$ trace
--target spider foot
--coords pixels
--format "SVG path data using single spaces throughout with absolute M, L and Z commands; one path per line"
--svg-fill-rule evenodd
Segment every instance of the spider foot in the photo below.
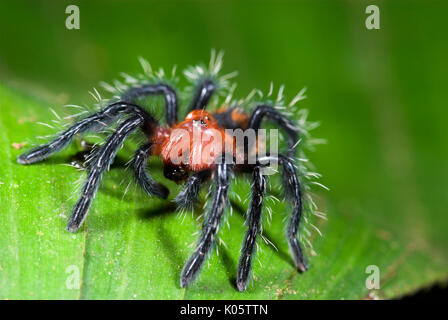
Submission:
M 199 250 L 195 252 L 192 256 L 187 262 L 184 267 L 181 274 L 180 285 L 182 288 L 186 288 L 192 281 L 196 279 L 197 275 L 198 275 L 205 258 L 205 252 Z
M 296 266 L 301 273 L 306 272 L 308 269 L 308 265 L 304 262 L 300 262 L 302 263 L 296 264 Z
M 236 284 L 237 288 L 240 292 L 242 292 L 246 291 L 247 283 L 247 278 L 244 282 L 244 280 L 237 280 Z

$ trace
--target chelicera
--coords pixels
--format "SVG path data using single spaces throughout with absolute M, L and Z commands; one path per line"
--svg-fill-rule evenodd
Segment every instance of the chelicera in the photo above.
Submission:
M 67 231 L 74 232 L 79 228 L 85 219 L 98 188 L 103 174 L 110 167 L 119 148 L 133 131 L 141 130 L 147 138 L 146 142 L 137 149 L 133 157 L 132 166 L 136 181 L 148 195 L 166 199 L 169 193 L 168 188 L 153 179 L 147 167 L 147 161 L 149 156 L 161 156 L 164 166 L 164 176 L 185 186 L 175 199 L 179 207 L 186 208 L 195 203 L 202 184 L 211 179 L 214 183 L 211 206 L 207 209 L 201 233 L 193 253 L 186 263 L 181 274 L 180 285 L 185 288 L 197 277 L 204 262 L 216 241 L 219 227 L 228 202 L 229 187 L 234 172 L 247 171 L 252 172 L 252 197 L 247 214 L 247 232 L 244 238 L 237 274 L 237 288 L 241 291 L 246 290 L 251 271 L 257 237 L 261 229 L 263 199 L 265 195 L 266 183 L 262 170 L 267 162 L 274 161 L 283 168 L 284 186 L 290 196 L 293 206 L 287 229 L 287 237 L 294 262 L 299 271 L 304 272 L 307 267 L 298 237 L 299 224 L 301 220 L 303 203 L 301 187 L 293 160 L 300 132 L 293 122 L 270 105 L 260 104 L 249 114 L 236 107 L 223 108 L 211 113 L 205 110 L 209 101 L 217 89 L 217 84 L 212 77 L 206 77 L 197 83 L 187 116 L 182 121 L 178 121 L 178 99 L 176 91 L 167 83 L 161 82 L 134 86 L 121 95 L 119 100 L 109 104 L 100 111 L 83 118 L 57 136 L 54 140 L 20 155 L 17 160 L 19 164 L 31 164 L 41 161 L 68 146 L 75 136 L 100 129 L 122 120 L 114 131 L 100 147 L 95 150 L 88 167 L 88 172 L 79 199 L 74 206 L 68 220 Z M 265 118 L 275 122 L 287 135 L 288 148 L 285 154 L 265 154 L 261 157 L 257 157 L 255 163 L 248 163 L 247 158 L 248 149 L 244 149 L 244 154 L 238 154 L 237 148 L 229 158 L 225 150 L 212 139 L 205 143 L 190 142 L 185 144 L 182 137 L 192 138 L 194 128 L 204 136 L 211 130 L 219 134 L 224 142 L 232 144 L 235 140 L 226 133 L 225 129 L 255 130 L 256 134 Z M 147 111 L 136 103 L 139 98 L 161 94 L 165 98 L 166 124 L 161 124 Z M 212 153 L 202 152 L 207 143 L 215 147 Z M 233 161 L 238 158 L 243 159 L 243 164 Z M 191 161 L 194 156 L 198 157 L 199 161 Z

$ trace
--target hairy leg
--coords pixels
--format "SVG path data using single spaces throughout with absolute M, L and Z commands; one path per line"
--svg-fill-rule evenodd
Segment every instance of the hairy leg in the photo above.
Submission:
M 110 105 L 101 111 L 93 114 L 79 121 L 60 134 L 52 141 L 44 145 L 35 148 L 19 156 L 17 160 L 18 164 L 32 164 L 43 160 L 66 147 L 73 139 L 76 134 L 81 134 L 90 131 L 98 130 L 108 125 L 120 115 L 124 113 L 132 115 L 137 115 L 146 120 L 145 125 L 150 127 L 154 127 L 158 124 L 151 116 L 138 106 L 136 105 L 124 102 L 118 102 Z
M 149 142 L 141 146 L 136 152 L 134 156 L 133 163 L 134 174 L 135 178 L 138 183 L 147 194 L 151 196 L 153 195 L 162 198 L 166 199 L 169 194 L 169 190 L 163 185 L 153 180 L 149 174 L 146 168 L 146 163 L 148 158 L 150 154 L 153 143 Z
M 298 235 L 299 227 L 302 215 L 302 195 L 299 181 L 294 165 L 288 157 L 280 154 L 276 155 L 270 155 L 259 159 L 259 162 L 265 164 L 271 162 L 278 162 L 283 168 L 284 187 L 285 187 L 287 195 L 294 207 L 292 212 L 287 230 L 287 236 L 294 262 L 297 268 L 302 272 L 306 271 L 308 268 L 304 258 L 303 252 L 298 240 Z
M 238 267 L 236 284 L 239 291 L 245 291 L 249 280 L 253 257 L 254 249 L 256 244 L 257 236 L 261 228 L 261 219 L 263 199 L 263 194 L 265 190 L 265 181 L 263 175 L 259 166 L 255 166 L 253 173 L 252 198 L 247 216 L 246 222 L 248 230 L 245 236 L 242 248 Z
M 92 201 L 97 191 L 101 178 L 103 172 L 108 169 L 114 158 L 118 150 L 129 134 L 144 123 L 144 119 L 140 116 L 133 116 L 123 122 L 109 138 L 95 156 L 95 157 L 90 164 L 88 174 L 82 190 L 80 198 L 74 207 L 69 218 L 67 227 L 68 231 L 73 232 L 77 230 L 84 220 L 90 207 Z
M 264 118 L 267 118 L 277 123 L 279 127 L 287 133 L 288 137 L 288 149 L 287 153 L 288 157 L 293 157 L 295 152 L 295 147 L 297 143 L 298 139 L 298 130 L 290 120 L 272 107 L 267 105 L 261 105 L 256 107 L 250 118 L 248 128 L 258 131 Z
M 196 173 L 190 176 L 185 184 L 185 186 L 179 193 L 176 198 L 176 202 L 178 206 L 182 209 L 191 209 L 198 196 L 201 185 L 210 178 L 211 174 L 211 170 L 203 170 Z
M 216 84 L 210 79 L 203 79 L 197 86 L 195 90 L 195 94 L 190 106 L 190 110 L 201 109 L 205 109 L 208 103 L 216 89 Z
M 144 86 L 133 88 L 127 91 L 122 97 L 124 101 L 135 102 L 136 99 L 152 95 L 163 95 L 165 99 L 166 107 L 166 123 L 170 126 L 174 125 L 177 121 L 177 117 L 178 101 L 177 96 L 175 91 L 172 87 L 167 84 L 160 83 L 158 84 L 144 85 Z
M 209 211 L 206 215 L 200 237 L 193 254 L 192 254 L 182 270 L 180 283 L 181 287 L 187 287 L 198 275 L 202 265 L 216 240 L 216 237 L 219 227 L 228 199 L 228 190 L 231 178 L 231 174 L 233 170 L 233 164 L 227 164 L 223 161 L 222 163 L 216 165 L 215 172 L 216 188 L 214 192 L 212 205 Z

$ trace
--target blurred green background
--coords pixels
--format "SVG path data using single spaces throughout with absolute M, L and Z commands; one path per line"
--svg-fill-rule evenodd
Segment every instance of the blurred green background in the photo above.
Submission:
M 155 67 L 171 68 L 175 63 L 180 71 L 188 65 L 208 60 L 211 48 L 225 51 L 224 72 L 239 70 L 237 96 L 245 96 L 253 88 L 268 90 L 270 81 L 286 85 L 286 95 L 291 99 L 302 87 L 307 86 L 307 98 L 300 105 L 310 110 L 310 119 L 323 123 L 313 134 L 329 141 L 308 156 L 324 176 L 321 182 L 330 187 L 331 192 L 319 192 L 321 207 L 328 213 L 329 221 L 322 226 L 324 237 L 317 242 L 318 256 L 313 258 L 318 267 L 320 282 L 308 282 L 306 290 L 299 284 L 306 281 L 306 275 L 294 277 L 301 295 L 288 298 L 367 298 L 369 290 L 363 289 L 366 265 L 379 265 L 381 270 L 382 288 L 375 295 L 386 298 L 401 296 L 438 281 L 445 282 L 448 276 L 448 145 L 447 141 L 448 97 L 448 3 L 443 1 L 141 1 L 0 1 L 0 80 L 2 85 L 42 101 L 41 107 L 92 103 L 88 91 L 102 81 L 112 81 L 122 72 L 133 74 L 140 72 L 137 56 L 143 56 Z M 381 30 L 367 30 L 365 7 L 370 4 L 379 5 L 381 15 Z M 65 7 L 74 3 L 80 7 L 80 30 L 65 29 Z M 0 298 L 21 296 L 14 289 L 1 293 Z M 15 278 L 3 271 L 3 285 Z M 344 269 L 344 263 L 356 265 L 356 269 Z M 13 151 L 9 161 L 13 161 L 18 152 Z M 237 251 L 231 254 L 235 264 L 237 260 Z M 8 106 L 0 101 L 3 113 Z M 329 289 L 326 280 L 336 284 Z M 98 297 L 87 293 L 82 297 Z M 287 291 L 279 297 L 288 297 Z M 183 297 L 196 297 L 187 293 Z M 109 291 L 108 297 L 116 297 Z

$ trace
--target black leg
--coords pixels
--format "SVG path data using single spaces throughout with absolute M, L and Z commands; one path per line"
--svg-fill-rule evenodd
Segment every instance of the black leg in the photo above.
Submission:
M 254 249 L 256 242 L 258 233 L 260 232 L 263 196 L 265 189 L 265 181 L 259 166 L 255 166 L 253 173 L 252 198 L 247 216 L 246 222 L 248 229 L 244 239 L 243 246 L 241 250 L 241 256 L 239 261 L 236 284 L 239 291 L 245 291 L 250 275 L 253 257 Z
M 122 100 L 135 103 L 136 99 L 144 97 L 151 95 L 164 95 L 166 106 L 166 121 L 169 126 L 174 125 L 177 121 L 177 115 L 178 101 L 176 93 L 174 89 L 170 86 L 166 84 L 161 83 L 157 84 L 146 85 L 139 87 L 133 88 L 129 90 L 123 95 Z
M 205 79 L 200 82 L 197 86 L 195 90 L 195 95 L 190 106 L 190 110 L 201 109 L 205 109 L 209 101 L 216 89 L 216 86 L 212 79 Z
M 260 127 L 262 120 L 266 117 L 271 120 L 277 123 L 281 129 L 285 130 L 288 136 L 288 149 L 287 153 L 288 157 L 293 157 L 295 152 L 295 146 L 297 145 L 298 137 L 298 130 L 290 120 L 272 107 L 267 105 L 261 105 L 256 107 L 250 118 L 248 128 L 253 129 L 257 131 Z
M 140 147 L 136 152 L 134 156 L 133 163 L 134 175 L 136 180 L 142 188 L 147 194 L 151 196 L 153 195 L 162 198 L 166 199 L 169 194 L 169 190 L 163 185 L 153 180 L 146 170 L 146 163 L 151 151 L 151 148 L 153 144 L 149 142 Z
M 73 209 L 69 218 L 67 229 L 71 232 L 76 231 L 80 226 L 85 218 L 100 183 L 102 173 L 108 169 L 120 147 L 129 134 L 144 123 L 144 119 L 139 116 L 133 116 L 122 123 L 113 134 L 109 137 L 107 141 L 98 152 L 90 164 L 88 174 L 79 199 Z
M 260 163 L 266 164 L 270 162 L 278 162 L 283 168 L 284 187 L 285 187 L 287 196 L 292 202 L 294 207 L 292 212 L 287 230 L 287 235 L 291 252 L 293 257 L 294 262 L 299 271 L 304 272 L 308 269 L 304 256 L 297 237 L 302 214 L 302 210 L 303 206 L 302 201 L 302 195 L 300 185 L 294 165 L 289 158 L 281 154 L 277 155 L 270 155 L 259 159 Z
M 228 190 L 234 165 L 232 164 L 227 164 L 223 161 L 222 163 L 216 164 L 215 172 L 216 186 L 214 192 L 212 205 L 205 218 L 201 234 L 195 250 L 185 265 L 182 271 L 180 283 L 181 287 L 187 287 L 197 276 L 206 257 L 216 240 L 216 237 L 223 214 L 225 210 L 228 198 Z
M 147 132 L 157 125 L 157 122 L 151 116 L 138 106 L 133 104 L 122 102 L 118 102 L 108 106 L 103 110 L 87 117 L 79 121 L 69 128 L 60 134 L 52 141 L 46 144 L 33 149 L 30 151 L 19 156 L 17 160 L 18 164 L 32 164 L 43 160 L 67 146 L 72 140 L 76 134 L 84 133 L 87 131 L 93 131 L 98 130 L 109 124 L 119 116 L 119 115 L 124 113 L 132 115 L 138 115 L 145 119 L 145 126 L 150 126 L 145 131 Z
M 211 170 L 204 170 L 196 173 L 190 176 L 187 181 L 184 188 L 180 191 L 176 198 L 176 202 L 179 208 L 184 209 L 192 209 L 193 206 L 198 196 L 201 185 L 210 178 L 211 174 Z

